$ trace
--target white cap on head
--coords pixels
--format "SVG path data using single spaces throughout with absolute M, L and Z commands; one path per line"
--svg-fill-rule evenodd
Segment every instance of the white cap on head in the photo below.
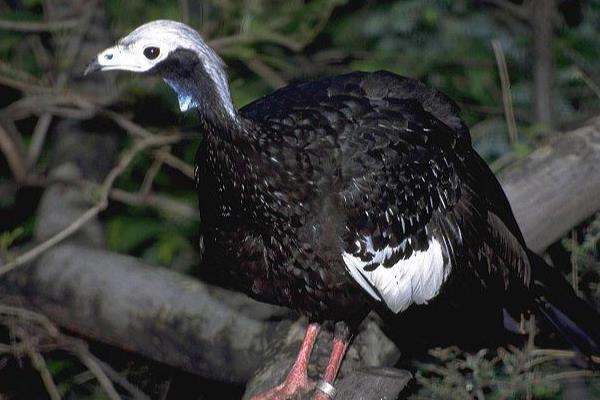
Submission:
M 123 38 L 114 46 L 103 50 L 88 66 L 84 74 L 96 71 L 122 70 L 140 73 L 151 71 L 178 49 L 183 49 L 195 52 L 204 69 L 212 80 L 227 112 L 232 115 L 236 114 L 232 103 L 224 63 L 214 50 L 205 43 L 198 32 L 183 23 L 170 20 L 156 20 L 142 25 Z M 181 111 L 186 111 L 192 103 L 188 100 L 182 101 L 182 97 L 190 96 L 179 92 Z M 170 86 L 176 90 L 176 86 L 169 82 Z

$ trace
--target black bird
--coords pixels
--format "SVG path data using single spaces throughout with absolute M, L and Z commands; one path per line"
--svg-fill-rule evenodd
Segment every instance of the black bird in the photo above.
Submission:
M 197 110 L 204 138 L 197 153 L 196 172 L 205 265 L 216 265 L 227 274 L 229 284 L 262 301 L 288 306 L 309 317 L 310 322 L 296 362 L 284 383 L 256 399 L 281 399 L 315 388 L 306 376 L 306 367 L 321 321 L 335 322 L 333 349 L 323 378 L 317 385 L 316 398 L 326 398 L 335 392 L 332 385 L 352 334 L 371 309 L 389 317 L 416 309 L 435 309 L 456 313 L 475 309 L 501 323 L 503 310 L 517 317 L 534 309 L 579 350 L 589 356 L 599 353 L 600 316 L 576 295 L 561 275 L 528 249 L 498 181 L 472 147 L 468 130 L 459 115 L 459 108 L 443 94 L 419 82 L 387 72 L 357 72 L 287 86 L 237 111 L 231 100 L 224 63 L 193 29 L 178 22 L 162 20 L 146 23 L 97 56 L 85 71 L 125 70 L 158 74 L 177 92 L 181 111 Z M 407 334 L 417 327 L 405 326 Z

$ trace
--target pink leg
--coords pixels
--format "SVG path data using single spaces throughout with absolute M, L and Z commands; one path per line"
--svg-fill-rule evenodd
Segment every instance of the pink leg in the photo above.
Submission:
M 296 359 L 286 379 L 283 383 L 268 391 L 252 396 L 251 400 L 286 400 L 291 398 L 300 392 L 307 392 L 313 389 L 315 384 L 308 379 L 307 369 L 311 353 L 320 329 L 319 323 L 310 323 L 307 327 L 304 339 Z
M 335 338 L 333 343 L 333 347 L 331 355 L 322 380 L 332 385 L 338 373 L 342 361 L 348 346 L 348 341 L 343 340 L 341 339 Z M 313 400 L 331 400 L 328 395 L 321 391 L 316 391 L 313 397 Z
M 336 332 L 334 336 L 332 349 L 329 361 L 324 374 L 322 380 L 333 387 L 333 384 L 336 378 L 344 356 L 348 347 L 350 336 L 345 325 L 336 326 Z M 322 391 L 317 389 L 312 399 L 313 400 L 331 400 L 331 396 Z

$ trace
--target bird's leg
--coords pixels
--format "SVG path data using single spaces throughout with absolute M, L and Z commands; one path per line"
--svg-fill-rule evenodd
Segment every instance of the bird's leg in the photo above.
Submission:
M 331 400 L 335 395 L 335 390 L 333 385 L 345 354 L 351 337 L 348 327 L 344 322 L 337 322 L 335 326 L 332 349 L 329 361 L 322 379 L 317 385 L 315 394 L 311 400 Z
M 307 327 L 305 335 L 296 359 L 286 379 L 283 383 L 268 391 L 252 396 L 250 400 L 281 400 L 290 399 L 300 392 L 308 392 L 314 388 L 315 383 L 308 379 L 307 369 L 311 353 L 321 326 L 317 323 L 310 323 Z

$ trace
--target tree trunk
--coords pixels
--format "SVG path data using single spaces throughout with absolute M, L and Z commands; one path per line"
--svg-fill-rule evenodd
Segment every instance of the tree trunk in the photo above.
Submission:
M 536 121 L 542 124 L 545 129 L 552 129 L 554 110 L 553 103 L 553 20 L 555 9 L 555 4 L 554 0 L 533 0 L 531 9 L 532 11 L 531 20 L 533 32 L 533 55 L 534 59 L 533 74 L 534 91 L 533 89 L 534 113 Z

